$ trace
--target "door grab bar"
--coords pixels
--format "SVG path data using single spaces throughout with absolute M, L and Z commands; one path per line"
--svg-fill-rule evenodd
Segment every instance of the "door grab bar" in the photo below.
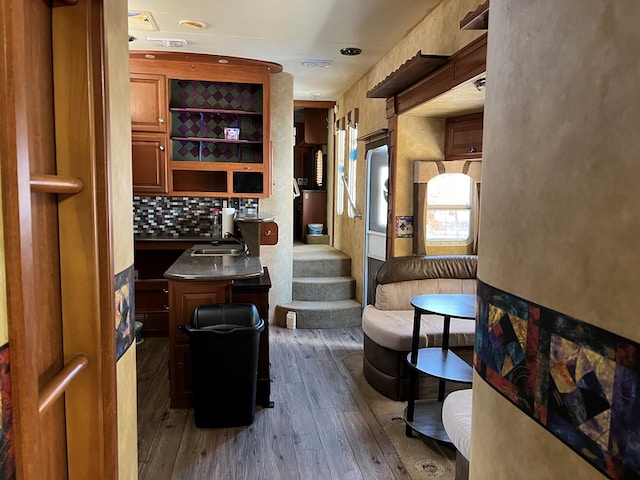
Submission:
M 39 396 L 39 411 L 41 417 L 65 391 L 71 382 L 88 364 L 88 357 L 84 354 L 78 354 L 67 363 L 58 374 L 56 374 L 44 388 Z
M 84 184 L 79 178 L 45 174 L 32 174 L 30 180 L 31 192 L 60 193 L 74 194 L 82 191 Z
M 351 195 L 351 193 L 349 189 L 348 180 L 346 175 L 342 175 L 341 179 L 348 197 L 349 203 L 352 208 L 353 209 L 355 218 L 362 219 L 362 214 L 358 212 L 354 201 Z

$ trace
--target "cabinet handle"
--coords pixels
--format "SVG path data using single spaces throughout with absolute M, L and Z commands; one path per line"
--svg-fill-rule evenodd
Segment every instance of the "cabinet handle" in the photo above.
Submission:
M 169 310 L 169 306 L 167 305 L 163 305 L 163 309 L 165 310 Z
M 476 147 L 472 146 L 469 146 L 468 151 L 469 153 L 473 153 L 477 152 L 477 151 Z
M 158 123 L 162 124 L 166 123 L 165 122 L 164 118 L 158 118 Z
M 164 288 L 162 290 L 163 293 L 167 294 L 169 293 L 168 289 Z
M 266 230 L 268 231 L 264 232 L 264 236 L 269 236 L 273 235 L 273 234 L 271 230 Z
M 165 151 L 165 147 L 161 145 L 159 148 L 160 151 Z

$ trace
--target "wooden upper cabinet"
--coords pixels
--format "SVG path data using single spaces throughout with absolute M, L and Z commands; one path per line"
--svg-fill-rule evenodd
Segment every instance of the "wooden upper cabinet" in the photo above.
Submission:
M 304 143 L 308 145 L 323 145 L 328 143 L 328 113 L 326 109 L 322 109 L 304 108 Z
M 445 160 L 474 159 L 478 159 L 482 157 L 483 117 L 483 112 L 473 114 L 450 118 L 446 120 L 445 129 Z
M 133 135 L 146 133 L 164 137 L 164 145 L 159 145 L 161 154 L 142 137 L 137 137 L 138 144 L 133 146 L 134 162 L 134 192 L 139 193 L 157 193 L 181 196 L 265 198 L 271 195 L 270 99 L 269 94 L 271 73 L 278 70 L 275 64 L 227 57 L 225 63 L 220 63 L 221 57 L 208 55 L 171 52 L 154 53 L 151 59 L 143 52 L 130 52 L 132 129 Z
M 133 73 L 130 77 L 131 119 L 133 132 L 152 132 L 163 133 L 167 131 L 167 115 L 166 78 L 162 75 Z
M 132 165 L 133 187 L 134 194 L 166 194 L 168 190 L 167 184 L 166 138 L 164 135 L 152 134 L 142 134 L 132 133 Z

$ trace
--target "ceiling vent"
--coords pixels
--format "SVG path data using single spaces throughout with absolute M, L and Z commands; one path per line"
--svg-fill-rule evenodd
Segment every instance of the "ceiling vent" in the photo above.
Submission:
M 360 54 L 361 54 L 362 50 L 360 48 L 354 47 L 346 47 L 339 50 L 342 55 L 349 56 L 356 56 Z
M 159 47 L 176 48 L 181 48 L 187 46 L 187 41 L 183 39 L 175 39 L 153 38 L 146 38 L 153 46 Z
M 128 13 L 128 26 L 129 30 L 150 31 L 158 31 L 158 27 L 150 12 L 146 11 L 141 11 L 129 10 Z
M 302 61 L 301 59 L 301 64 L 306 67 L 313 68 L 325 68 L 331 65 L 332 61 L 330 60 L 305 59 L 303 59 Z

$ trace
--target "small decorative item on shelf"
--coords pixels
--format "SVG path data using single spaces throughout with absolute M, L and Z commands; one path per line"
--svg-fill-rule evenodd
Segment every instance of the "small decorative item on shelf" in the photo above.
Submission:
M 225 139 L 230 140 L 237 140 L 239 139 L 239 135 L 240 129 L 238 128 L 234 128 L 226 127 L 228 128 L 224 128 Z
M 321 224 L 310 223 L 309 225 L 308 223 L 308 234 L 311 235 L 322 235 L 324 226 L 325 225 Z

